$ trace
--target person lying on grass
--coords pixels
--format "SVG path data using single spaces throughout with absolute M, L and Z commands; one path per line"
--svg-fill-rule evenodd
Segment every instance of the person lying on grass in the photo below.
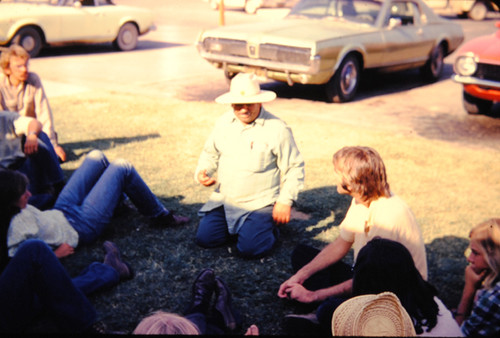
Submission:
M 91 243 L 97 239 L 112 219 L 115 209 L 123 199 L 125 193 L 142 215 L 151 217 L 153 225 L 160 226 L 172 226 L 188 223 L 189 217 L 175 215 L 164 207 L 148 187 L 131 164 L 124 160 L 117 160 L 110 163 L 104 154 L 98 150 L 93 150 L 87 156 L 80 167 L 73 173 L 57 199 L 53 209 L 42 211 L 26 203 L 30 196 L 30 192 L 27 188 L 16 203 L 21 210 L 10 222 L 7 245 L 9 250 L 9 256 L 13 256 L 21 243 L 30 238 L 39 238 L 55 249 L 56 256 L 60 258 L 72 254 L 77 245 Z M 8 174 L 0 176 L 6 180 L 10 179 Z M 0 182 L 0 186 L 4 186 L 4 182 Z M 12 177 L 17 173 L 11 172 Z

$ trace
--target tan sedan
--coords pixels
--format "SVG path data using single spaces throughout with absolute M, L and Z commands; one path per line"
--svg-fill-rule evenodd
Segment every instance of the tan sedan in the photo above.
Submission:
M 286 82 L 291 85 L 295 83 L 325 85 L 326 100 L 330 102 L 345 102 L 354 99 L 364 69 L 377 69 L 383 71 L 395 71 L 419 67 L 425 80 L 434 82 L 441 75 L 444 57 L 454 51 L 464 40 L 463 30 L 459 25 L 438 16 L 421 0 L 301 0 L 284 19 L 268 22 L 220 27 L 200 33 L 197 44 L 200 55 L 216 67 L 223 69 L 228 79 L 241 72 L 255 73 L 265 78 Z

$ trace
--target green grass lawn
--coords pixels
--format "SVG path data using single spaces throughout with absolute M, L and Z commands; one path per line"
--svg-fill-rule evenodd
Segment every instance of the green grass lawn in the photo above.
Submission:
M 244 315 L 244 328 L 253 323 L 258 324 L 262 334 L 281 334 L 281 320 L 284 315 L 298 310 L 293 303 L 276 297 L 279 285 L 291 275 L 290 253 L 298 243 L 306 243 L 320 248 L 337 236 L 338 226 L 347 211 L 349 199 L 336 193 L 332 175 L 331 157 L 335 151 L 346 145 L 366 145 L 377 149 L 385 161 L 392 190 L 407 202 L 417 217 L 426 241 L 430 282 L 436 286 L 444 302 L 450 307 L 457 306 L 463 283 L 463 270 L 466 264 L 463 253 L 467 246 L 468 231 L 473 225 L 492 217 L 500 217 L 500 155 L 498 149 L 464 145 L 408 135 L 377 131 L 326 121 L 312 121 L 286 112 L 277 100 L 265 106 L 290 125 L 306 163 L 305 190 L 299 195 L 298 208 L 312 215 L 310 220 L 294 220 L 282 228 L 280 244 L 269 257 L 258 260 L 244 260 L 232 254 L 233 245 L 209 250 L 196 246 L 193 241 L 198 222 L 197 211 L 207 199 L 211 190 L 195 183 L 193 176 L 199 154 L 216 118 L 221 115 L 226 107 L 213 103 L 179 101 L 168 99 L 95 92 L 51 99 L 60 141 L 68 154 L 68 161 L 62 166 L 68 178 L 91 149 L 102 149 L 110 159 L 124 158 L 132 162 L 149 186 L 168 208 L 193 219 L 188 225 L 176 228 L 159 229 L 149 227 L 147 219 L 132 211 L 117 217 L 102 238 L 95 244 L 78 248 L 75 254 L 62 260 L 71 275 L 75 275 L 93 260 L 103 260 L 102 243 L 106 240 L 114 240 L 135 270 L 135 278 L 90 297 L 104 323 L 111 329 L 131 332 L 142 318 L 154 310 L 182 313 L 190 299 L 193 279 L 202 268 L 211 267 L 227 282 L 232 291 L 235 305 Z

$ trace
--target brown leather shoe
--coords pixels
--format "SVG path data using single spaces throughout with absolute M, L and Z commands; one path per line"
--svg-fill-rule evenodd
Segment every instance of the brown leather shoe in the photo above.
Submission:
M 181 225 L 188 223 L 190 220 L 190 218 L 185 216 L 177 215 L 170 211 L 168 214 L 164 214 L 153 218 L 151 220 L 151 224 L 156 227 L 165 227 Z
M 120 252 L 117 246 L 113 242 L 109 241 L 105 241 L 103 245 L 106 253 L 104 260 L 104 264 L 108 265 L 115 269 L 119 274 L 121 280 L 125 280 L 133 278 L 133 272 L 129 264 L 122 260 Z

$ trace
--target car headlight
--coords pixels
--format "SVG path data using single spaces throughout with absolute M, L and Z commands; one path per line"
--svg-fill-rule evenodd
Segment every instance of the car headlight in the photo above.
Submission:
M 456 73 L 463 76 L 470 76 L 474 74 L 476 72 L 477 68 L 477 62 L 476 57 L 472 54 L 467 54 L 465 55 L 459 56 L 456 60 L 454 65 L 454 69 L 455 73 Z

